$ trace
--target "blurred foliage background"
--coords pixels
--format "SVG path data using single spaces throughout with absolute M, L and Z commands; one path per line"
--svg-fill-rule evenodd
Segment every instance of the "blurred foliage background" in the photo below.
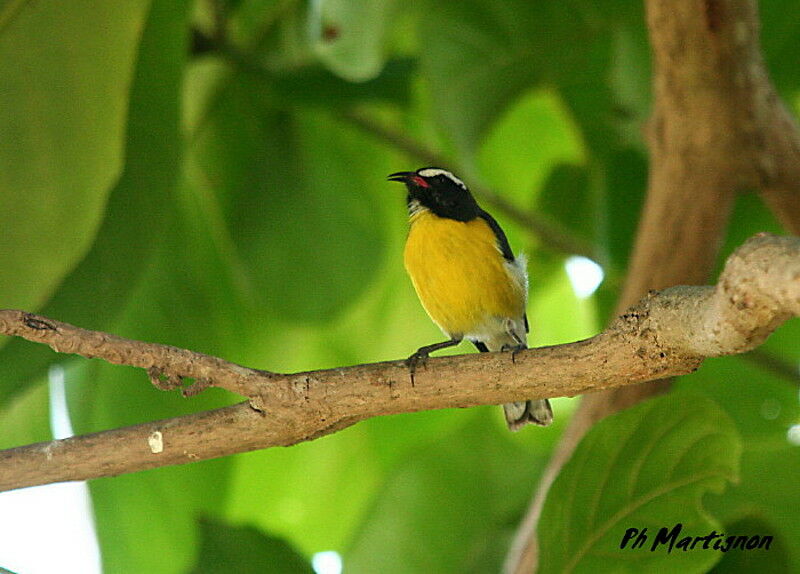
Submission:
M 530 256 L 532 345 L 556 344 L 591 336 L 607 321 L 624 273 L 646 185 L 647 156 L 642 133 L 650 106 L 649 47 L 640 3 L 501 0 L 440 1 L 254 0 L 122 0 L 115 3 L 2 0 L 0 9 L 0 307 L 35 311 L 88 328 L 179 346 L 274 371 L 297 371 L 400 358 L 441 336 L 424 314 L 401 267 L 406 215 L 403 194 L 385 175 L 438 161 L 484 193 L 479 199 L 505 226 L 512 245 Z M 555 400 L 556 425 L 508 434 L 495 407 L 376 418 L 312 443 L 95 481 L 90 486 L 105 569 L 108 573 L 304 572 L 315 553 L 335 549 L 349 572 L 496 572 L 546 461 L 574 405 L 567 399 Z M 770 362 L 744 357 L 710 360 L 669 395 L 597 424 L 557 482 L 544 511 L 543 572 L 601 569 L 706 572 L 724 555 L 712 552 L 665 555 L 617 550 L 626 527 L 684 525 L 692 536 L 717 531 L 775 536 L 774 550 L 758 556 L 759 571 L 800 572 L 800 494 L 795 486 L 800 465 L 797 382 L 797 321 L 782 327 L 765 346 Z M 0 350 L 0 447 L 50 439 L 47 371 L 56 362 L 65 367 L 70 413 L 78 434 L 169 417 L 239 400 L 216 389 L 189 400 L 153 389 L 142 371 L 57 355 L 38 345 L 3 338 Z M 764 55 L 781 96 L 796 106 L 800 81 L 800 1 L 766 0 L 761 3 Z M 754 232 L 781 231 L 755 195 L 741 196 L 723 255 Z M 603 266 L 606 279 L 593 297 L 576 297 L 563 263 L 578 252 Z M 716 567 L 724 572 L 746 571 L 753 554 L 729 552 Z M 545 225 L 545 234 L 531 232 L 530 217 Z

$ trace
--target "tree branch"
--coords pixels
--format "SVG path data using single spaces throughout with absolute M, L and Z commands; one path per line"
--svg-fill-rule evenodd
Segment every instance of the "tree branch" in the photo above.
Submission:
M 651 289 L 659 289 L 669 285 L 703 283 L 710 275 L 726 230 L 736 191 L 759 188 L 767 202 L 791 232 L 800 233 L 800 132 L 771 85 L 761 54 L 756 0 L 695 0 L 677 3 L 666 0 L 645 0 L 647 23 L 652 47 L 654 108 L 647 130 L 650 158 L 648 192 L 625 285 L 617 307 L 618 313 Z M 585 433 L 598 420 L 666 389 L 669 381 L 657 384 L 625 387 L 585 397 L 572 419 L 544 474 L 536 494 L 506 562 L 506 572 L 531 573 L 537 561 L 535 526 L 550 485 Z
M 745 352 L 760 344 L 783 320 L 800 314 L 800 239 L 762 234 L 750 239 L 730 257 L 716 287 L 674 287 L 648 296 L 618 318 L 605 332 L 584 341 L 521 351 L 513 362 L 507 353 L 475 354 L 431 359 L 426 368 L 416 372 L 414 386 L 402 360 L 293 374 L 279 374 L 251 369 L 211 356 L 170 346 L 135 341 L 100 332 L 87 330 L 18 310 L 0 310 L 0 332 L 51 346 L 55 350 L 147 369 L 154 383 L 161 388 L 179 388 L 187 377 L 204 386 L 218 386 L 249 397 L 249 402 L 161 421 L 0 451 L 0 491 L 58 481 L 87 479 L 206 459 L 314 439 L 375 416 L 433 409 L 498 404 L 520 399 L 569 396 L 688 373 L 696 369 L 705 357 Z

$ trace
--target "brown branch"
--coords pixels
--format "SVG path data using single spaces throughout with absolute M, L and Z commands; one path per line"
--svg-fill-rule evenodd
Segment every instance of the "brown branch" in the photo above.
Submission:
M 59 353 L 80 355 L 87 358 L 100 358 L 112 364 L 125 365 L 146 369 L 153 384 L 163 390 L 182 388 L 185 394 L 193 394 L 192 386 L 196 385 L 202 387 L 213 385 L 247 397 L 261 381 L 268 380 L 275 375 L 269 372 L 248 368 L 219 358 L 172 346 L 126 339 L 109 333 L 84 329 L 48 318 L 17 310 L 0 310 L 0 334 L 18 336 L 31 341 L 46 344 Z M 194 385 L 185 385 L 187 379 L 194 379 Z
M 761 343 L 771 331 L 792 315 L 800 315 L 800 238 L 759 235 L 746 242 L 729 260 L 716 287 L 677 287 L 650 294 L 620 317 L 605 332 L 585 341 L 521 351 L 512 362 L 508 354 L 492 353 L 436 358 L 416 374 L 413 386 L 403 361 L 396 361 L 293 374 L 279 374 L 255 370 L 189 350 L 126 339 L 105 333 L 87 330 L 17 310 L 0 310 L 0 333 L 50 345 L 55 350 L 148 369 L 155 385 L 176 388 L 187 376 L 205 385 L 219 386 L 247 396 L 250 402 L 177 418 L 0 451 L 0 491 L 65 480 L 81 480 L 190 462 L 268 447 L 293 444 L 328 434 L 370 417 L 431 409 L 496 404 L 528 398 L 569 396 L 687 373 L 696 369 L 704 357 L 746 352 Z
M 647 196 L 625 285 L 617 307 L 618 313 L 651 289 L 659 289 L 668 285 L 704 283 L 710 275 L 722 242 L 737 190 L 761 187 L 764 196 L 787 227 L 797 234 L 800 224 L 800 169 L 797 127 L 777 97 L 765 69 L 759 46 L 757 6 L 755 0 L 695 0 L 677 3 L 666 0 L 646 0 L 647 23 L 652 46 L 654 106 L 647 133 L 651 156 Z M 585 433 L 597 420 L 665 390 L 670 382 L 662 381 L 656 384 L 629 386 L 587 396 L 581 403 L 545 471 L 530 508 L 506 560 L 506 572 L 530 573 L 536 569 L 537 555 L 535 527 L 550 485 Z

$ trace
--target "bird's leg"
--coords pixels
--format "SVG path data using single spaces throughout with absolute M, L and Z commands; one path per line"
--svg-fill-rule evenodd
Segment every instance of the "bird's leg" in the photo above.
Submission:
M 421 347 L 414 353 L 406 359 L 405 363 L 410 372 L 412 385 L 414 385 L 414 375 L 418 365 L 424 365 L 432 352 L 457 345 L 461 342 L 462 338 L 454 338 L 447 341 L 432 344 Z
M 502 352 L 511 351 L 512 363 L 515 363 L 515 356 L 521 351 L 527 348 L 527 346 L 523 340 L 519 336 L 514 329 L 514 325 L 511 320 L 507 320 L 505 325 L 506 331 L 513 340 L 515 344 L 505 344 L 501 349 Z

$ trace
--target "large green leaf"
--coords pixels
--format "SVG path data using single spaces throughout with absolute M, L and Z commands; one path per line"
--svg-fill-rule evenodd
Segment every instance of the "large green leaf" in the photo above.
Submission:
M 88 0 L 69 2 L 10 2 L 0 7 L 0 75 L 3 86 L 0 95 L 0 265 L 4 279 L 0 281 L 0 301 L 3 307 L 36 308 L 47 298 L 65 273 L 81 258 L 89 246 L 102 212 L 107 192 L 122 169 L 128 88 L 135 63 L 137 42 L 149 2 L 141 0 L 98 5 Z
M 737 480 L 741 444 L 732 421 L 713 401 L 691 393 L 672 393 L 603 420 L 589 431 L 552 486 L 541 516 L 539 534 L 541 572 L 593 572 L 602 561 L 607 572 L 704 572 L 721 557 L 710 552 L 668 552 L 664 546 L 650 551 L 660 529 L 683 525 L 682 536 L 702 536 L 721 527 L 702 510 L 701 499 L 706 492 L 722 492 L 727 482 Z M 648 531 L 648 548 L 620 548 L 623 537 L 629 528 Z
M 320 551 L 341 549 L 357 526 L 366 507 L 378 490 L 384 471 L 382 461 L 372 453 L 370 436 L 360 425 L 321 439 L 284 449 L 271 449 L 236 457 L 236 466 L 231 478 L 230 497 L 225 518 L 231 522 L 252 524 L 277 536 L 291 540 L 292 544 L 307 555 Z
M 272 317 L 291 321 L 318 322 L 331 319 L 359 297 L 374 276 L 383 255 L 385 242 L 378 195 L 386 191 L 383 176 L 390 167 L 382 150 L 372 151 L 364 135 L 317 113 L 292 114 L 265 105 L 260 78 L 246 72 L 195 69 L 196 73 L 223 74 L 216 83 L 206 83 L 220 92 L 208 100 L 214 104 L 198 124 L 189 172 L 191 184 L 217 196 L 220 212 L 227 227 L 225 234 L 241 272 L 243 294 L 260 309 L 266 309 Z
M 388 471 L 419 449 L 463 424 L 470 411 L 452 410 L 382 417 L 364 422 L 328 437 L 282 449 L 271 449 L 236 457 L 225 518 L 231 522 L 251 524 L 289 540 L 306 554 L 346 547 L 374 499 L 381 495 L 381 487 Z M 261 335 L 255 334 L 248 348 L 259 356 L 259 366 L 292 371 L 319 366 L 332 366 L 405 357 L 422 344 L 441 336 L 422 310 L 402 267 L 398 241 L 390 250 L 399 256 L 388 263 L 358 305 L 348 310 L 334 322 L 311 329 L 294 327 L 271 333 L 260 325 Z M 402 198 L 398 197 L 395 205 L 399 213 L 393 227 L 399 231 L 404 222 Z
M 494 119 L 515 99 L 531 86 L 544 83 L 556 86 L 581 124 L 592 145 L 604 139 L 607 147 L 612 105 L 608 74 L 612 51 L 608 14 L 601 13 L 593 3 L 531 3 L 520 0 L 479 0 L 470 2 L 438 2 L 425 4 L 425 17 L 420 20 L 421 53 L 424 69 L 438 113 L 448 134 L 462 151 L 471 152 Z M 627 9 L 616 13 L 614 22 L 626 22 L 634 11 Z
M 609 257 L 609 263 L 620 272 L 626 268 L 633 246 L 638 223 L 647 189 L 648 173 L 647 158 L 641 151 L 628 147 L 615 150 L 609 154 L 607 161 L 607 191 L 604 195 L 604 202 L 602 210 L 604 217 L 603 238 L 602 242 Z
M 727 552 L 720 561 L 710 572 L 714 574 L 748 574 L 754 572 L 768 572 L 772 574 L 790 574 L 796 571 L 797 566 L 792 564 L 788 547 L 791 543 L 791 539 L 778 534 L 772 525 L 755 516 L 747 516 L 726 525 L 725 534 L 729 536 L 734 536 L 737 541 L 744 535 L 745 544 L 757 536 L 760 542 L 770 536 L 771 540 L 764 542 L 765 546 L 748 550 L 739 546 Z
M 677 385 L 706 395 L 726 410 L 736 425 L 741 435 L 746 438 L 744 445 L 745 450 L 783 448 L 786 444 L 786 429 L 797 422 L 800 415 L 796 386 L 767 371 L 761 369 L 745 357 L 726 357 L 706 360 L 701 369 L 692 375 L 680 378 Z
M 179 168 L 180 154 L 178 100 L 186 44 L 185 23 L 188 2 L 157 1 L 152 3 L 141 35 L 132 86 L 112 72 L 105 55 L 111 49 L 97 48 L 80 59 L 94 62 L 93 75 L 109 74 L 117 89 L 130 89 L 125 142 L 125 165 L 123 173 L 109 196 L 103 220 L 91 249 L 65 279 L 40 312 L 85 327 L 107 329 L 123 308 L 141 273 L 146 269 L 167 217 L 169 203 Z M 0 351 L 1 400 L 20 390 L 34 377 L 41 374 L 56 355 L 44 347 L 14 339 Z M 69 18 L 79 22 L 85 35 L 92 36 L 116 22 L 117 16 L 105 15 L 108 21 L 95 22 L 96 6 L 85 6 L 83 14 L 71 3 Z M 60 102 L 69 99 L 73 105 L 86 109 L 86 96 L 81 92 L 66 94 L 53 90 L 49 97 Z M 44 226 L 52 236 L 64 243 L 64 237 L 53 226 Z M 41 44 L 51 45 L 54 34 L 46 28 Z M 62 187 L 50 192 L 58 196 L 67 189 Z M 51 117 L 47 125 L 58 124 L 57 118 Z M 67 193 L 65 201 L 75 201 Z M 69 49 L 57 51 L 70 55 Z M 60 9 L 52 17 L 58 19 Z
M 243 526 L 232 526 L 219 521 L 206 518 L 200 520 L 201 532 L 200 550 L 196 565 L 189 574 L 201 574 L 213 571 L 220 574 L 312 574 L 313 571 L 309 562 L 285 541 L 265 534 L 253 527 Z
M 769 557 L 756 553 L 729 553 L 724 562 L 727 568 L 739 567 L 749 554 L 757 558 L 776 560 L 776 572 L 794 572 L 800 568 L 800 519 L 794 509 L 800 506 L 800 496 L 795 489 L 787 487 L 800 470 L 800 448 L 796 442 L 787 441 L 787 429 L 795 427 L 800 419 L 796 380 L 784 378 L 761 368 L 746 357 L 737 356 L 708 360 L 698 372 L 680 379 L 677 385 L 706 394 L 723 407 L 733 419 L 743 440 L 741 481 L 721 495 L 708 497 L 708 509 L 725 524 L 726 533 L 743 535 L 754 534 L 775 536 L 779 550 L 769 552 Z M 794 321 L 783 326 L 771 337 L 766 346 L 778 356 L 796 357 L 799 325 Z M 757 529 L 746 530 L 747 523 L 757 519 L 761 523 Z M 788 565 L 781 570 L 781 562 Z M 787 359 L 789 366 L 796 364 Z
M 771 79 L 784 97 L 790 97 L 795 96 L 800 88 L 797 71 L 797 63 L 791 56 L 797 53 L 800 48 L 800 5 L 791 0 L 762 0 L 759 4 L 759 10 L 762 27 L 761 32 L 761 44 Z
M 401 201 L 377 203 L 375 194 L 392 189 L 382 179 L 393 168 L 384 152 L 362 152 L 361 133 L 334 129 L 317 113 L 298 119 L 276 112 L 249 92 L 261 93 L 259 84 L 230 78 L 225 66 L 204 60 L 191 69 L 186 96 L 190 152 L 185 177 L 168 216 L 173 224 L 160 237 L 162 247 L 130 300 L 124 319 L 112 330 L 130 337 L 170 343 L 222 356 L 246 364 L 278 370 L 295 370 L 340 364 L 381 347 L 381 318 L 389 329 L 401 310 L 377 300 L 363 322 L 364 310 L 352 316 L 350 307 L 367 295 L 375 300 L 373 269 L 383 264 L 376 248 L 377 214 L 397 210 L 396 229 L 405 221 Z M 269 530 L 291 538 L 304 549 L 324 550 L 348 537 L 354 525 L 344 506 L 359 514 L 358 493 L 368 501 L 375 482 L 345 435 L 333 442 L 318 441 L 289 450 L 281 449 L 176 469 L 158 470 L 118 480 L 98 480 L 92 486 L 106 566 L 113 571 L 177 572 L 191 560 L 197 537 L 194 519 L 198 511 L 258 524 L 284 517 L 280 512 L 255 512 L 266 500 L 261 494 L 265 483 L 276 493 L 283 487 L 282 504 L 297 495 L 314 510 L 307 518 L 319 527 L 315 533 L 303 522 L 304 534 L 294 531 L 290 520 L 267 524 Z M 153 390 L 142 371 L 97 365 L 72 382 L 72 405 L 80 432 L 133 423 L 218 405 L 221 399 L 213 390 L 189 401 Z M 295 198 L 283 188 L 267 189 L 276 206 L 257 194 L 266 190 L 259 177 L 265 173 L 270 182 L 283 167 L 278 158 L 310 154 L 309 170 L 317 173 L 320 188 L 301 189 Z M 175 534 L 159 554 L 172 556 L 171 561 L 157 560 L 144 529 L 148 520 L 166 524 Z M 315 488 L 299 490 L 299 478 L 308 476 L 308 468 L 325 458 L 332 464 Z M 260 248 L 286 260 L 263 268 L 252 263 Z M 285 457 L 273 473 L 254 463 L 255 458 Z M 311 206 L 303 213 L 301 199 L 318 197 L 329 202 L 324 210 Z M 229 464 L 245 469 L 233 482 L 234 494 L 228 501 Z M 111 533 L 125 527 L 132 537 L 125 545 L 115 544 Z M 339 134 L 343 149 L 329 149 L 322 140 L 330 133 Z M 403 271 L 398 258 L 396 272 L 380 278 L 382 290 L 393 286 L 392 278 Z M 297 139 L 281 139 L 283 120 L 296 128 Z M 354 184 L 361 175 L 375 180 L 375 191 Z M 350 251 L 334 273 L 327 268 L 345 248 Z M 334 325 L 319 309 L 329 309 L 347 323 Z M 359 283 L 340 285 L 335 278 L 349 272 Z M 180 491 L 165 505 L 161 496 L 177 484 Z M 328 238 L 318 232 L 327 226 L 342 227 Z M 294 210 L 276 220 L 275 208 Z M 292 256 L 293 250 L 309 250 L 308 257 Z M 359 149 L 359 163 L 346 155 Z M 202 496 L 211 488 L 218 494 L 213 497 Z M 296 468 L 298 480 L 286 479 Z M 336 310 L 326 296 L 340 303 Z M 315 328 L 305 328 L 301 321 L 309 321 Z M 316 245 L 308 243 L 309 237 L 320 239 Z M 247 213 L 255 205 L 260 211 Z
M 531 32 L 536 28 L 533 22 L 539 11 L 522 1 L 502 2 L 489 0 L 474 2 L 430 2 L 425 5 L 426 16 L 420 19 L 419 31 L 423 71 L 430 85 L 436 109 L 447 131 L 460 149 L 473 150 L 481 136 L 499 112 L 523 90 L 541 79 L 541 72 L 534 63 L 541 63 L 542 51 L 536 49 L 537 35 Z
M 426 447 L 401 460 L 387 477 L 344 557 L 344 569 L 350 572 L 420 573 L 431 572 L 499 572 L 508 544 L 528 501 L 532 487 L 543 468 L 547 453 L 557 435 L 557 429 L 536 429 L 512 437 L 501 423 L 498 408 L 475 411 L 463 425 L 437 437 Z
M 113 478 L 98 479 L 90 483 L 96 526 L 99 538 L 104 571 L 119 574 L 134 574 L 145 572 L 156 574 L 184 574 L 194 562 L 199 542 L 195 519 L 198 513 L 218 513 L 225 500 L 225 472 L 229 461 L 206 462 L 196 466 L 172 467 Z
M 400 105 L 408 103 L 413 74 L 416 70 L 416 62 L 410 59 L 392 59 L 385 66 L 382 73 L 373 79 L 356 84 L 342 79 L 319 67 L 306 67 L 279 74 L 268 74 L 261 72 L 269 83 L 269 89 L 278 102 L 289 109 L 298 105 L 313 106 L 327 109 L 350 106 L 364 102 L 385 101 Z
M 578 126 L 574 124 L 570 115 L 563 102 L 553 90 L 535 90 L 523 95 L 509 106 L 490 128 L 480 149 L 479 164 L 486 180 L 495 189 L 502 190 L 505 196 L 514 199 L 527 208 L 536 205 L 549 173 L 558 164 L 582 165 L 585 160 L 585 151 Z M 581 197 L 561 196 L 559 204 L 566 209 L 584 203 Z
M 719 564 L 721 573 L 723 564 L 731 568 L 727 572 L 746 565 L 748 561 L 763 564 L 758 570 L 767 572 L 797 572 L 800 567 L 800 543 L 797 538 L 800 531 L 800 519 L 796 511 L 800 502 L 800 498 L 795 489 L 786 487 L 792 484 L 800 470 L 800 447 L 796 444 L 787 444 L 782 448 L 766 449 L 762 447 L 743 453 L 741 482 L 727 491 L 724 496 L 711 496 L 708 500 L 708 509 L 725 524 L 725 532 L 730 535 L 745 535 L 774 536 L 774 546 L 767 551 L 730 552 L 730 558 Z M 766 568 L 770 561 L 775 569 Z

